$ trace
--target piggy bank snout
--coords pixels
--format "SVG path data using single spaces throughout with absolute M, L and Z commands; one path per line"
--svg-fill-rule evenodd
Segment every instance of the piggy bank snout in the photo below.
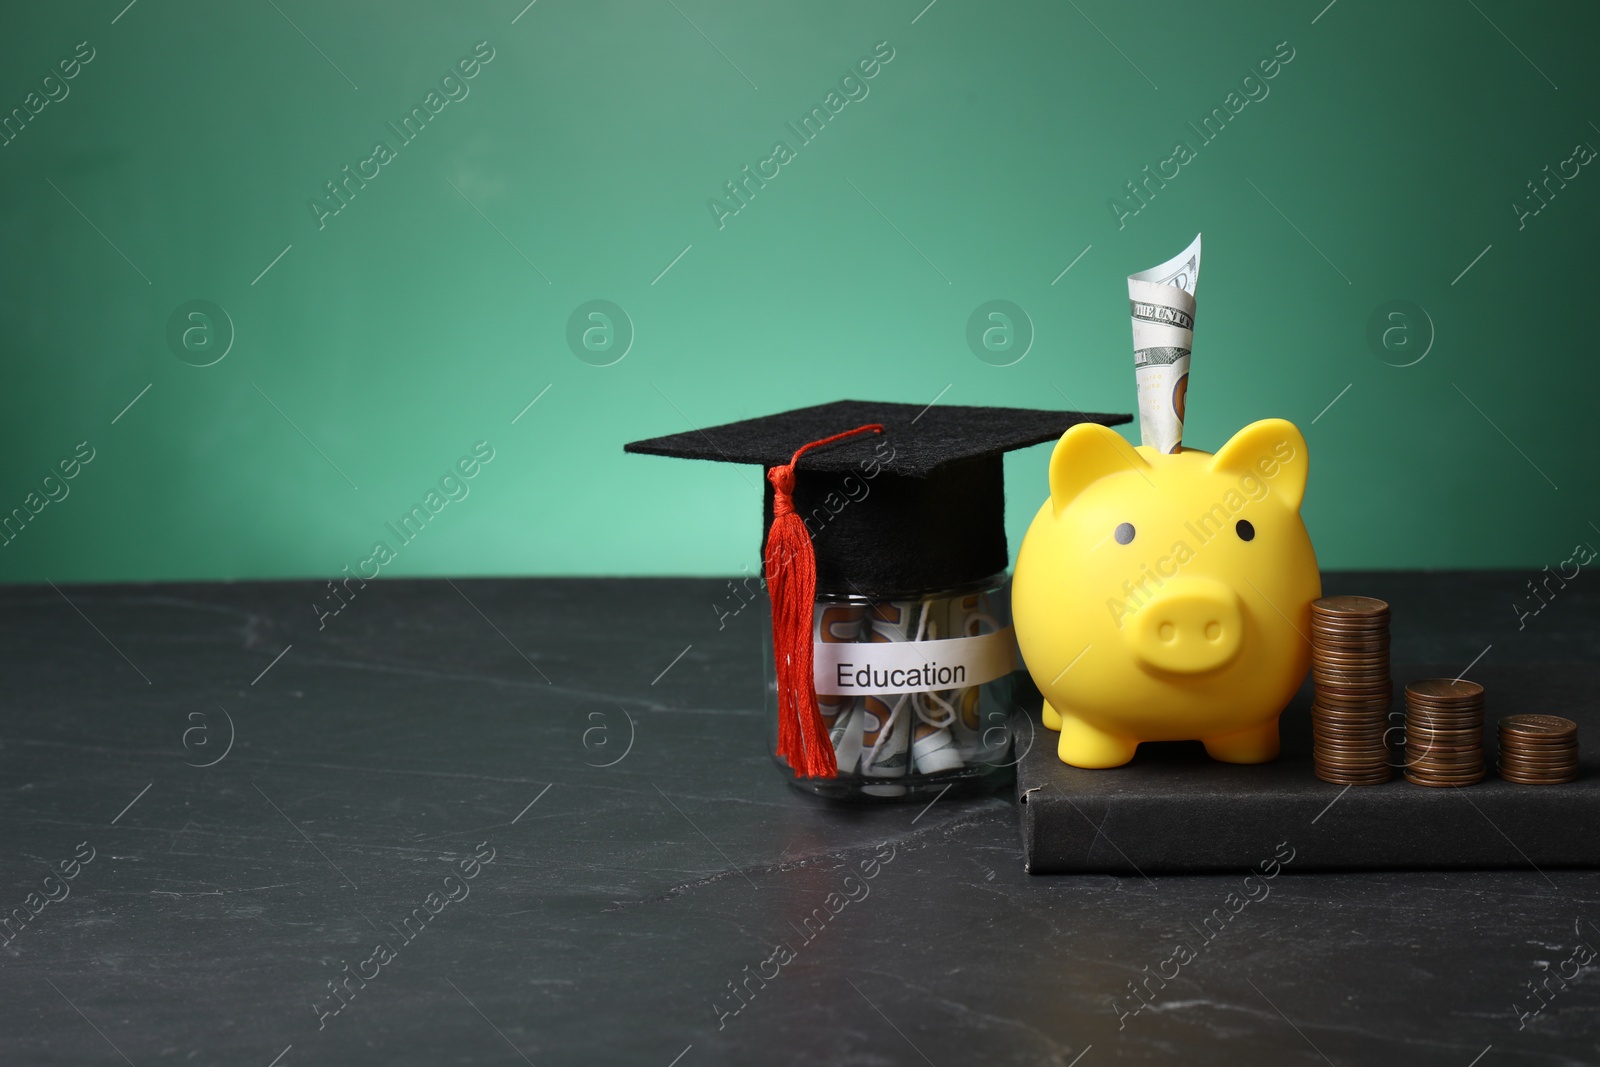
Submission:
M 1128 619 L 1123 631 L 1124 640 L 1138 659 L 1162 671 L 1195 675 L 1216 670 L 1231 662 L 1243 646 L 1242 615 L 1239 596 L 1230 587 L 1216 580 L 1195 577 L 1168 581 Z

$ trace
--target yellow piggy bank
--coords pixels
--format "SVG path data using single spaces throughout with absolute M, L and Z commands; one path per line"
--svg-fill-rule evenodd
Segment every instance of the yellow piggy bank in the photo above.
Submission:
M 1245 427 L 1214 454 L 1187 448 L 1170 455 L 1131 446 L 1114 430 L 1095 424 L 1074 425 L 1056 444 L 1049 466 L 1050 496 L 1032 521 L 1018 554 L 1013 581 L 1014 628 L 1026 666 L 1045 698 L 1044 724 L 1060 732 L 1058 755 L 1064 762 L 1084 768 L 1110 768 L 1130 761 L 1140 741 L 1199 739 L 1214 759 L 1235 763 L 1265 763 L 1279 752 L 1278 716 L 1302 684 L 1310 663 L 1310 608 L 1321 594 L 1318 564 L 1299 510 L 1307 481 L 1308 457 L 1304 436 L 1288 421 L 1270 418 Z

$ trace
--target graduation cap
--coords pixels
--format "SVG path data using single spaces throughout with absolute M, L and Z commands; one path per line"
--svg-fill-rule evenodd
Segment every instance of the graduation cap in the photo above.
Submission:
M 1072 425 L 1087 421 L 1109 426 L 1131 421 L 1131 415 L 970 406 L 931 406 L 846 400 L 625 444 L 625 452 L 758 465 L 765 469 L 763 556 L 772 609 L 779 696 L 779 751 L 801 775 L 834 777 L 834 754 L 822 726 L 812 682 L 811 617 L 817 593 L 881 599 L 901 598 L 977 584 L 1005 570 L 1009 560 L 1004 527 L 1003 455 L 1008 451 L 1056 440 Z

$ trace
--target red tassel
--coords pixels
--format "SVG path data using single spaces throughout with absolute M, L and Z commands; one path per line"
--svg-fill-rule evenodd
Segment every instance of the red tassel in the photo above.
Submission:
M 772 611 L 772 627 L 779 708 L 777 754 L 801 777 L 837 778 L 836 756 L 822 720 L 814 689 L 812 625 L 816 582 L 815 554 L 807 529 L 793 506 L 795 466 L 805 452 L 867 432 L 883 433 L 881 424 L 869 424 L 803 445 L 786 465 L 774 467 L 766 474 L 774 489 L 773 521 L 768 533 L 764 564 Z

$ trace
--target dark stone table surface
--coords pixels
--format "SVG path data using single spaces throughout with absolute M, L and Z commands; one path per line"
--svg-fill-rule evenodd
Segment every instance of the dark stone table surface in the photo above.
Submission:
M 739 611 L 728 583 L 706 579 L 380 581 L 319 622 L 324 582 L 9 587 L 0 592 L 5 688 L 0 746 L 0 891 L 11 926 L 0 933 L 0 1063 L 153 1065 L 738 1064 L 1387 1064 L 1464 1066 L 1600 1063 L 1600 873 L 1578 870 L 1314 873 L 1287 868 L 1247 889 L 1244 870 L 1200 876 L 1026 875 L 1010 793 L 908 806 L 834 807 L 789 789 L 768 761 L 760 712 L 759 601 Z M 1600 595 L 1580 577 L 1519 631 L 1511 606 L 1530 574 L 1340 575 L 1338 580 L 1396 603 L 1396 656 L 1419 662 L 1494 665 L 1593 662 Z M 1208 937 L 1217 908 L 1235 912 Z

